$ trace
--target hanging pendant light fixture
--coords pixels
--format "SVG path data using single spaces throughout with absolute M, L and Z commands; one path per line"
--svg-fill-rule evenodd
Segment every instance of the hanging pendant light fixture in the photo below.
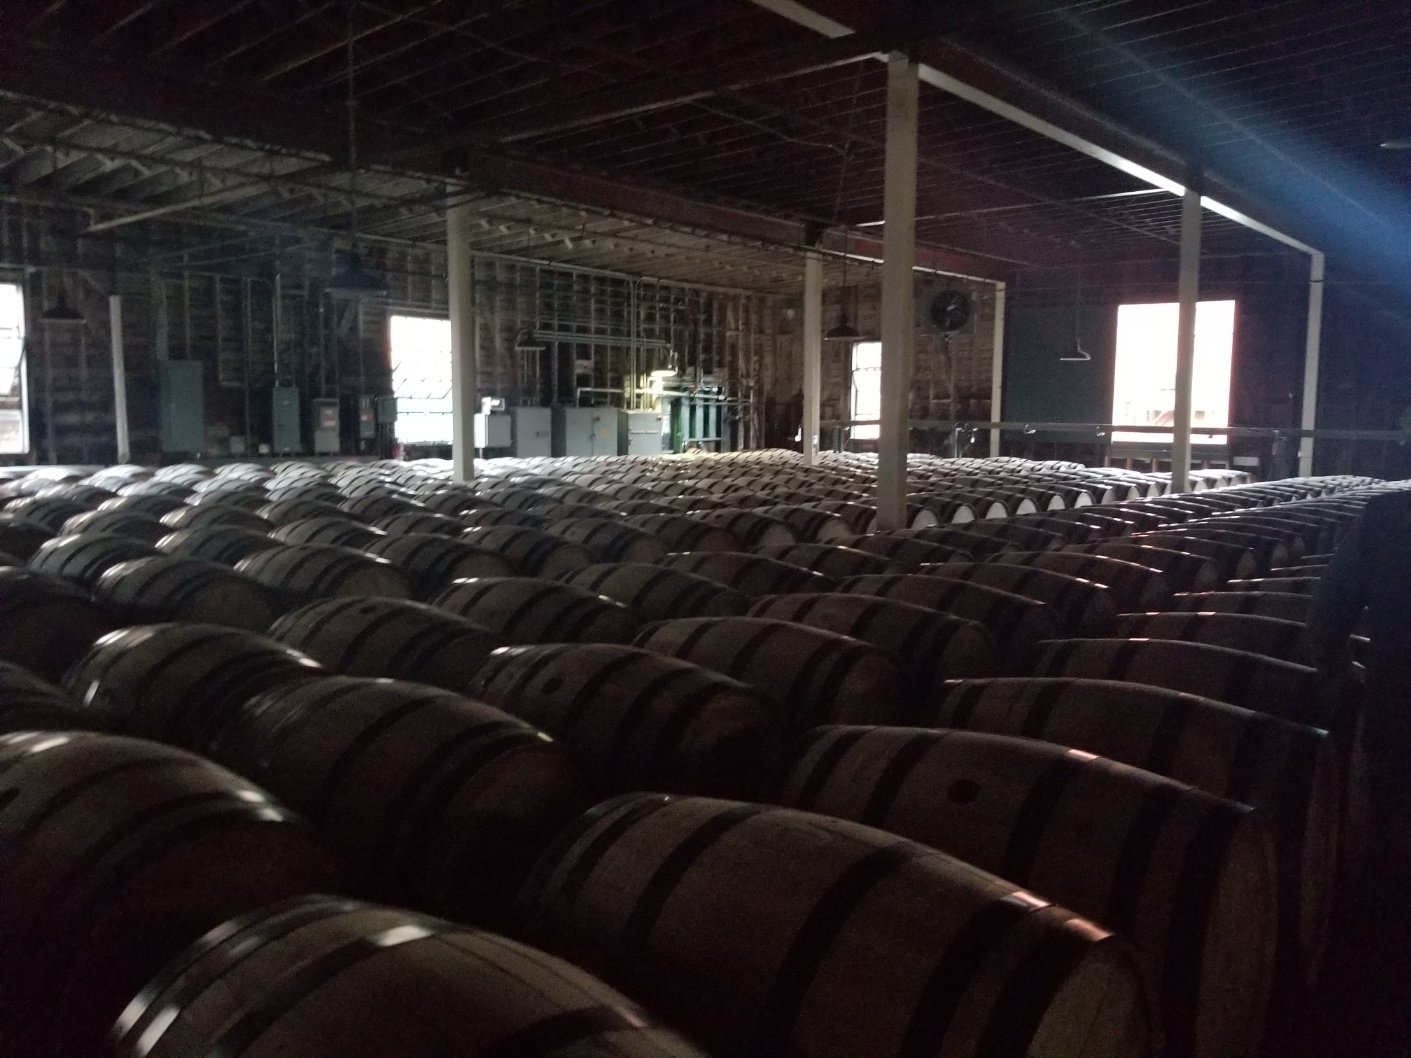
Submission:
M 356 195 L 358 176 L 357 170 L 356 103 L 354 76 L 354 3 L 348 5 L 348 29 L 346 45 L 346 95 L 349 179 L 351 203 L 349 239 L 350 243 L 344 267 L 330 278 L 325 289 L 332 297 L 354 299 L 368 299 L 382 297 L 388 293 L 385 278 L 369 270 L 363 265 L 358 246 L 358 208 Z
M 823 334 L 824 341 L 842 344 L 855 344 L 862 340 L 862 335 L 850 322 L 847 305 L 848 288 L 847 281 L 847 272 L 850 253 L 850 242 L 847 229 L 844 228 L 843 269 L 838 322 Z M 835 194 L 834 224 L 838 224 L 841 214 L 841 207 L 851 149 L 850 137 L 843 145 L 838 184 Z M 857 109 L 857 102 L 861 86 L 864 63 L 859 63 L 854 87 L 852 104 L 849 113 L 855 116 Z
M 855 343 L 862 340 L 862 334 L 850 324 L 846 302 L 848 290 L 847 283 L 847 268 L 849 255 L 845 244 L 843 267 L 842 287 L 840 293 L 840 307 L 838 323 L 823 334 L 824 341 L 843 343 Z

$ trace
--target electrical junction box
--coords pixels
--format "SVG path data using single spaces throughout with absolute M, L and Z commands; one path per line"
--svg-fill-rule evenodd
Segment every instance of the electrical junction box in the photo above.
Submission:
M 339 405 L 336 399 L 321 399 L 312 401 L 314 425 L 314 454 L 338 454 L 341 450 Z
M 363 440 L 373 440 L 377 437 L 376 398 L 370 395 L 358 396 L 357 404 L 358 439 Z
M 512 446 L 512 420 L 510 415 L 502 413 L 476 413 L 474 417 L 474 448 L 479 449 L 506 449 Z
M 158 362 L 158 428 L 160 449 L 165 453 L 197 453 L 207 449 L 204 407 L 204 380 L 203 365 L 198 361 L 163 360 Z
M 299 388 L 292 386 L 274 386 L 272 393 L 272 451 L 277 454 L 297 454 L 303 452 L 302 439 Z
M 625 411 L 612 407 L 561 407 L 553 409 L 554 419 L 553 456 L 596 456 L 625 454 L 627 443 L 627 423 Z
M 517 407 L 510 410 L 509 415 L 512 425 L 511 455 L 518 458 L 537 458 L 550 457 L 553 453 L 552 428 L 552 409 L 545 407 Z
M 666 416 L 651 411 L 626 412 L 627 430 L 627 455 L 661 455 L 665 450 L 665 440 Z

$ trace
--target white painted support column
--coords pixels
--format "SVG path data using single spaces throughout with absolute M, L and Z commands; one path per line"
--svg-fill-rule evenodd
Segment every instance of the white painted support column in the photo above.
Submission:
M 996 422 L 1003 421 L 1003 394 L 1005 323 L 1007 287 L 1005 283 L 995 283 L 995 315 L 993 332 L 991 397 L 989 418 Z M 1001 430 L 991 429 L 989 451 L 992 458 L 1001 455 Z
M 1325 255 L 1315 251 L 1311 256 L 1304 374 L 1301 411 L 1301 426 L 1303 430 L 1316 430 L 1325 282 Z M 1309 436 L 1300 441 L 1298 474 L 1309 477 L 1313 472 L 1315 440 Z
M 1173 438 L 1171 465 L 1171 492 L 1186 492 L 1190 488 L 1192 400 L 1196 317 L 1198 303 L 1201 244 L 1202 206 L 1199 190 L 1188 187 L 1183 194 L 1178 289 L 1179 306 L 1176 357 Z
M 888 56 L 886 145 L 884 175 L 884 224 L 881 320 L 881 377 L 877 511 L 877 527 L 882 530 L 904 528 L 906 524 L 907 476 L 911 382 L 914 344 L 914 287 L 916 192 L 917 187 L 918 65 L 909 55 L 897 52 Z
M 109 321 L 111 340 L 111 352 L 114 394 L 114 406 L 117 458 L 118 463 L 127 463 L 130 458 L 129 422 L 128 417 L 122 313 L 122 297 L 113 293 L 109 298 Z
M 803 399 L 801 436 L 804 466 L 816 465 L 819 446 L 819 430 L 821 399 L 821 377 L 823 278 L 822 256 L 816 252 L 808 252 L 804 262 L 802 395 Z
M 477 366 L 475 358 L 471 248 L 471 205 L 462 201 L 447 208 L 447 289 L 451 329 L 452 452 L 454 481 L 474 480 L 474 416 L 477 411 Z

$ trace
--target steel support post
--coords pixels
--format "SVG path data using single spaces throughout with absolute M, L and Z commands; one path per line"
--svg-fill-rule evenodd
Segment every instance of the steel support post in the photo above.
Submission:
M 1202 208 L 1201 195 L 1197 189 L 1188 186 L 1183 194 L 1178 289 L 1179 303 L 1176 356 L 1173 437 L 1171 464 L 1171 492 L 1185 492 L 1190 488 L 1192 398 L 1201 247 Z
M 447 207 L 447 288 L 451 330 L 452 420 L 453 437 L 452 441 L 453 475 L 456 481 L 469 481 L 474 479 L 474 416 L 477 411 L 477 366 L 475 356 L 475 323 L 473 313 L 471 242 L 471 206 L 467 201 Z
M 1319 251 L 1310 254 L 1310 273 L 1304 371 L 1301 411 L 1301 426 L 1303 430 L 1316 430 L 1325 282 L 1325 255 Z M 1300 476 L 1309 476 L 1313 474 L 1315 440 L 1309 436 L 1301 439 L 1298 464 Z
M 822 317 L 823 299 L 823 268 L 821 254 L 810 252 L 805 255 L 804 266 L 802 368 L 802 453 L 805 466 L 816 465 L 818 455 L 821 394 Z

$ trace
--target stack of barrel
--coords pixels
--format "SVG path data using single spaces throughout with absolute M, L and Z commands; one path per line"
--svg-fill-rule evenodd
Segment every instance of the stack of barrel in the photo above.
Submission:
M 0 1035 L 24 1054 L 353 1053 L 355 1049 L 546 1055 L 606 1043 L 643 1055 L 1254 1055 L 1266 1026 L 1315 979 L 1338 865 L 1353 860 L 1362 824 L 1355 688 L 1329 685 L 1310 669 L 1299 622 L 1321 564 L 1378 484 L 1351 477 L 1257 483 L 1212 473 L 1200 492 L 1171 497 L 1161 477 L 1064 463 L 914 458 L 907 529 L 875 531 L 875 462 L 838 454 L 811 468 L 785 452 L 713 457 L 493 461 L 475 484 L 453 482 L 440 462 L 225 464 L 33 474 L 0 482 L 0 733 L 0 834 L 26 834 L 25 857 L 0 863 L 0 885 L 21 895 L 0 912 Z M 633 1000 L 700 1043 L 705 1053 L 631 1006 Z M 46 826 L 74 859 L 44 857 Z

